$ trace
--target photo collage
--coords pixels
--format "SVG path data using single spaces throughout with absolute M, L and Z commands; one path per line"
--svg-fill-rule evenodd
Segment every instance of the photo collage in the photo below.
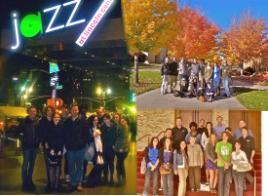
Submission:
M 265 187 L 268 160 L 265 156 L 268 124 L 268 44 L 268 3 L 264 0 L 245 0 L 241 1 L 223 0 L 83 0 L 0 0 L 0 195 L 77 195 L 210 196 L 265 196 L 268 192 L 268 187 Z

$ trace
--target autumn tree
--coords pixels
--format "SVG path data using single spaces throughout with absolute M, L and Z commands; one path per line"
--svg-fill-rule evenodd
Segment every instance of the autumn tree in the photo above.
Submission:
M 211 56 L 217 45 L 216 37 L 220 31 L 218 27 L 212 23 L 204 16 L 196 10 L 188 7 L 183 7 L 185 8 L 179 10 L 178 15 L 178 19 L 174 25 L 176 29 L 181 29 L 181 31 L 177 31 L 175 38 L 169 45 L 169 49 L 174 55 L 178 57 L 191 58 L 207 58 Z
M 229 31 L 224 33 L 221 38 L 222 39 L 221 44 L 221 50 L 229 61 L 235 63 L 242 63 L 259 59 L 264 58 L 267 53 L 268 48 L 267 35 L 267 27 L 263 18 L 255 19 L 248 12 L 243 15 L 240 22 L 234 21 Z
M 160 49 L 166 47 L 170 39 L 172 39 L 174 30 L 172 26 L 176 20 L 177 15 L 176 12 L 176 3 L 171 1 L 163 0 L 122 0 L 123 14 L 125 30 L 125 35 L 128 45 L 128 49 L 130 54 L 134 56 L 134 84 L 137 85 L 139 81 L 138 80 L 138 55 L 144 51 L 154 53 L 158 53 Z

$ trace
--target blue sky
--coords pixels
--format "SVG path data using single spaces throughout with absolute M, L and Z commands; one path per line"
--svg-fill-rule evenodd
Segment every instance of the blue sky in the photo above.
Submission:
M 190 6 L 190 7 L 198 9 L 204 15 L 208 17 L 210 21 L 214 22 L 216 24 L 221 28 L 224 30 L 228 29 L 233 18 L 240 18 L 242 13 L 249 11 L 255 17 L 262 17 L 265 19 L 267 26 L 268 24 L 268 0 L 181 0 L 182 4 Z

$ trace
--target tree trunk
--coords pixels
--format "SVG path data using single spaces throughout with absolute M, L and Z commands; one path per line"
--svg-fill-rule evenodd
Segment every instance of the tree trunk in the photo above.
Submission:
M 138 63 L 139 63 L 138 60 L 138 55 L 134 55 L 134 85 L 137 86 L 139 85 L 139 76 Z

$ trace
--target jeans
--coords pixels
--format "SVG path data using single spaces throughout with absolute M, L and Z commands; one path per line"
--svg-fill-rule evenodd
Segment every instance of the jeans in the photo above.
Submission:
M 109 183 L 107 182 L 113 183 L 114 166 L 114 163 L 115 153 L 113 152 L 106 152 L 104 155 L 105 162 L 104 165 L 104 178 L 107 183 Z M 108 180 L 108 170 L 110 174 L 110 180 Z
M 189 167 L 189 177 L 190 189 L 198 189 L 200 190 L 201 183 L 200 185 L 201 177 L 201 170 L 200 166 L 195 166 L 197 167 Z
M 168 82 L 169 78 L 168 80 L 169 76 L 167 75 L 163 75 L 161 89 L 161 94 L 163 95 L 167 93 L 168 89 Z
M 124 164 L 124 160 L 126 159 L 128 152 L 116 152 L 117 161 L 116 164 L 117 176 L 118 180 L 120 183 L 124 183 L 126 178 L 125 168 Z
M 149 195 L 150 187 L 150 182 L 152 176 L 153 178 L 153 195 L 157 195 L 158 183 L 158 173 L 159 173 L 158 169 L 153 170 L 155 171 L 150 171 L 152 170 L 148 168 L 146 169 L 145 178 L 144 190 L 143 194 L 145 195 Z
M 83 164 L 84 160 L 85 148 L 78 150 L 73 150 L 67 151 L 68 167 L 68 171 L 71 179 L 71 183 L 73 186 L 77 186 L 77 185 L 81 184 L 83 175 Z
M 216 93 L 220 93 L 220 80 L 219 79 L 217 80 L 213 80 L 213 88 L 215 93 L 218 92 Z
M 225 91 L 225 93 L 229 98 L 230 94 L 229 81 L 231 79 L 227 78 L 223 78 L 222 80 Z
M 231 169 L 224 170 L 224 168 L 223 167 L 219 167 L 219 176 L 218 180 L 219 178 L 218 185 L 218 196 L 229 196 L 230 188 L 231 173 Z
M 59 188 L 60 176 L 60 170 L 61 166 L 59 165 L 55 165 L 51 166 L 51 164 L 48 169 L 49 176 L 50 182 L 49 187 L 53 190 L 55 190 Z
M 178 168 L 177 170 L 179 178 L 178 193 L 177 195 L 180 196 L 185 196 L 186 192 L 186 182 L 188 174 L 188 170 L 184 168 Z
M 162 175 L 163 185 L 163 191 L 165 196 L 173 196 L 173 188 L 174 190 L 173 183 L 173 173 L 165 175 Z
M 243 196 L 243 185 L 245 173 L 243 172 L 239 172 L 233 171 L 233 175 L 235 186 L 235 188 L 236 196 Z
M 31 148 L 33 149 L 23 149 L 23 156 L 22 173 L 22 182 L 23 186 L 28 186 L 33 184 L 32 179 L 32 178 L 34 167 L 36 157 L 37 149 L 35 148 Z
M 47 185 L 48 185 L 52 184 L 50 182 L 49 167 L 48 153 L 50 153 L 46 150 L 44 150 L 44 157 L 46 169 L 47 179 Z

